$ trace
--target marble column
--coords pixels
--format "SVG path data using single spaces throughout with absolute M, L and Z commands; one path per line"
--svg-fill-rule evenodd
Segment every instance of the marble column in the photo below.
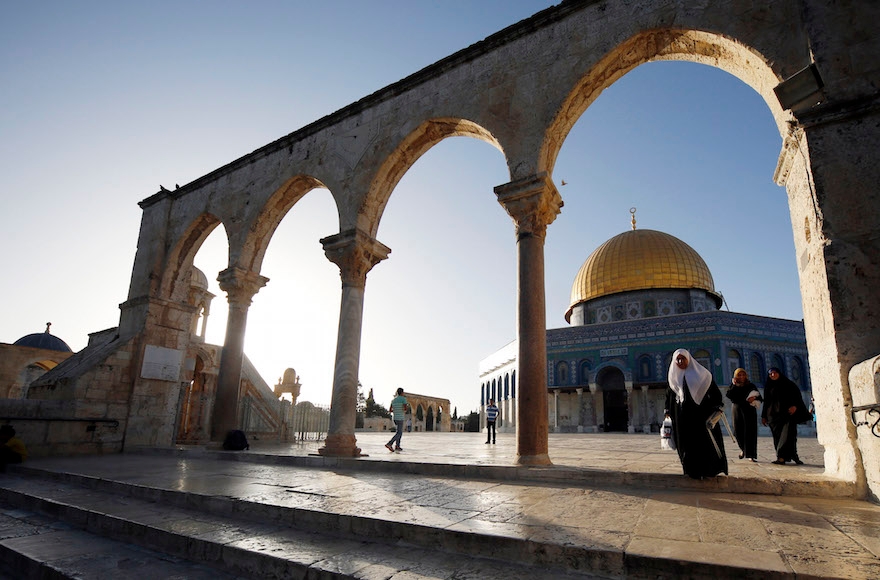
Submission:
M 650 425 L 652 421 L 652 417 L 649 416 L 649 400 L 648 402 L 649 387 L 646 385 L 641 386 L 641 408 L 643 431 L 645 433 L 650 433 Z
M 635 431 L 634 423 L 633 402 L 633 386 L 630 384 L 625 385 L 625 389 L 627 393 L 627 414 L 628 418 L 627 433 L 634 433 Z
M 389 255 L 390 249 L 360 230 L 349 230 L 321 240 L 327 258 L 339 266 L 342 283 L 342 292 L 328 434 L 322 447 L 317 451 L 325 456 L 358 457 L 360 453 L 354 433 L 356 418 L 357 392 L 365 286 L 367 274 L 371 268 Z
M 547 366 L 544 261 L 544 244 L 547 226 L 552 223 L 563 204 L 562 199 L 547 173 L 543 172 L 526 178 L 496 187 L 495 192 L 499 202 L 513 219 L 515 226 L 517 249 L 517 314 L 518 370 L 517 463 L 524 465 L 551 465 L 548 451 Z
M 584 433 L 584 427 L 582 418 L 583 400 L 583 388 L 576 388 L 577 398 L 577 406 L 576 410 L 577 414 L 577 433 Z
M 592 419 L 591 431 L 595 433 L 599 432 L 599 427 L 597 409 L 597 397 L 598 387 L 597 383 L 590 383 L 589 387 L 591 398 L 591 421 Z
M 211 441 L 222 442 L 228 431 L 241 428 L 239 413 L 240 392 L 242 361 L 248 310 L 254 295 L 267 283 L 268 279 L 253 272 L 233 266 L 219 273 L 218 280 L 221 289 L 226 292 L 229 306 L 226 332 L 218 374 L 217 388 L 212 420 Z
M 559 422 L 559 391 L 554 389 L 553 396 L 553 422 L 554 432 L 558 432 Z

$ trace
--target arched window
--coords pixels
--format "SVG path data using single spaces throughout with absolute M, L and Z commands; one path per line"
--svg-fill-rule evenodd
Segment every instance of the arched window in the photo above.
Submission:
M 492 382 L 490 399 L 496 399 L 496 391 L 497 387 L 496 383 L 496 379 L 493 379 Z
M 557 364 L 556 369 L 556 385 L 564 385 L 568 384 L 569 380 L 569 367 L 567 362 L 563 361 Z
M 738 368 L 743 367 L 742 357 L 739 351 L 735 349 L 728 349 L 728 368 L 731 379 L 733 378 L 734 371 Z
M 509 386 L 510 380 L 510 375 L 506 374 L 504 378 L 504 400 L 505 400 L 509 399 L 510 395 L 509 389 L 510 385 Z
M 791 371 L 791 375 L 789 378 L 799 386 L 803 390 L 807 390 L 806 375 L 803 362 L 799 357 L 792 357 Z
M 693 358 L 708 370 L 712 373 L 713 369 L 711 353 L 704 349 L 699 349 L 692 353 Z
M 765 371 L 763 359 L 759 353 L 753 352 L 750 357 L 750 367 L 748 371 L 750 379 L 753 383 L 762 384 L 765 382 Z
M 649 380 L 653 378 L 652 357 L 649 355 L 641 355 L 638 360 L 638 375 L 641 380 Z
M 487 386 L 485 382 L 481 386 L 481 403 L 480 401 L 481 406 L 484 406 L 487 402 L 487 396 L 486 398 L 487 392 Z
M 772 354 L 772 366 L 780 369 L 783 374 L 786 374 L 785 362 L 782 356 L 778 354 Z
M 511 398 L 515 399 L 516 397 L 516 371 L 513 371 L 511 375 Z
M 584 385 L 588 385 L 589 383 L 590 373 L 592 369 L 592 365 L 590 360 L 584 360 L 579 363 L 579 379 L 578 383 Z

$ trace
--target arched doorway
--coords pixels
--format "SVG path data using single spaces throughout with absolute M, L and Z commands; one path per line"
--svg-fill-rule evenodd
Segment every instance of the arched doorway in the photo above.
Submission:
M 604 417 L 602 422 L 603 430 L 607 432 L 628 432 L 628 396 L 625 386 L 625 380 L 622 371 L 615 367 L 606 367 L 597 374 L 597 383 L 603 394 Z
M 434 412 L 433 407 L 429 407 L 427 411 L 425 422 L 425 431 L 434 431 Z

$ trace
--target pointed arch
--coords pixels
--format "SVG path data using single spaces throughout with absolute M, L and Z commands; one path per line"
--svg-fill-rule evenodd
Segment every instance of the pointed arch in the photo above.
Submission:
M 282 220 L 298 201 L 314 189 L 327 187 L 318 179 L 308 175 L 297 175 L 288 180 L 270 196 L 252 225 L 236 259 L 230 261 L 250 271 L 259 273 L 270 241 Z M 337 207 L 337 215 L 339 215 L 339 204 L 334 196 L 334 202 Z
M 164 299 L 182 301 L 186 299 L 191 280 L 191 271 L 194 257 L 207 238 L 222 221 L 212 214 L 206 212 L 200 215 L 192 221 L 168 255 L 160 287 L 160 297 Z
M 393 190 L 409 168 L 432 147 L 446 138 L 458 136 L 472 137 L 488 143 L 504 153 L 499 141 L 486 129 L 471 121 L 459 118 L 437 118 L 424 121 L 402 141 L 392 153 L 387 157 L 378 170 L 371 184 L 369 193 L 358 213 L 358 227 L 370 233 L 374 238 L 377 234 L 379 222 Z
M 747 46 L 731 38 L 710 32 L 682 29 L 659 28 L 640 32 L 617 46 L 592 68 L 570 93 L 553 122 L 549 127 L 539 155 L 538 170 L 551 172 L 563 143 L 571 130 L 583 113 L 603 91 L 631 70 L 646 62 L 677 60 L 709 65 L 725 71 L 735 76 L 754 89 L 763 99 L 772 113 L 781 136 L 785 137 L 789 133 L 786 124 L 792 118 L 790 113 L 783 111 L 772 91 L 780 79 L 772 70 L 766 58 Z

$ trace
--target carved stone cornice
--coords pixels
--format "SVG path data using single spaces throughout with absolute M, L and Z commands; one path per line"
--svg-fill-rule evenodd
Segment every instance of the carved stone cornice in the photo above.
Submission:
M 547 226 L 554 221 L 564 204 L 560 194 L 547 173 L 542 172 L 529 177 L 498 186 L 494 188 L 498 201 L 504 208 L 514 221 L 516 228 L 517 239 L 528 236 L 545 237 Z
M 265 286 L 269 279 L 249 270 L 237 267 L 231 267 L 220 272 L 217 279 L 221 290 L 227 293 L 227 300 L 230 305 L 249 307 L 253 297 L 260 289 Z
M 362 288 L 365 287 L 367 273 L 377 264 L 388 257 L 390 249 L 359 229 L 351 229 L 319 240 L 324 248 L 327 259 L 339 266 L 343 286 Z

